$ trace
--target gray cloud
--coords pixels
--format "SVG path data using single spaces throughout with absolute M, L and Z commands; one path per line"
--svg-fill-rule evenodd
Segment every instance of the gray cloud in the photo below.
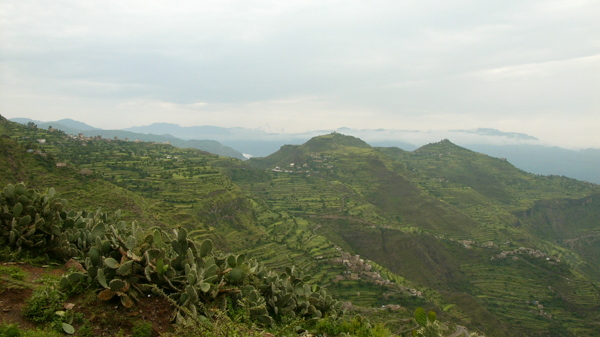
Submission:
M 55 119 L 67 117 L 119 127 L 169 121 L 190 125 L 211 123 L 224 126 L 269 126 L 299 130 L 346 127 L 433 129 L 492 127 L 555 139 L 552 135 L 579 129 L 578 134 L 560 136 L 572 146 L 600 146 L 600 138 L 590 125 L 599 125 L 600 59 L 600 5 L 594 1 L 516 1 L 486 2 L 465 0 L 443 1 L 210 1 L 169 3 L 158 1 L 63 1 L 7 0 L 0 4 L 1 32 L 1 113 L 10 117 L 24 116 L 48 120 L 44 115 L 56 114 Z M 101 111 L 105 117 L 118 116 L 122 126 L 97 117 Z

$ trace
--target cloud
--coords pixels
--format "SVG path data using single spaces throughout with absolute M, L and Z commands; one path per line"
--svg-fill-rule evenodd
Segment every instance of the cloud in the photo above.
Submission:
M 491 127 L 543 136 L 572 125 L 591 125 L 597 122 L 599 80 L 600 30 L 600 4 L 594 1 L 553 0 L 486 2 L 470 0 L 436 1 L 238 1 L 148 1 L 4 0 L 0 6 L 1 114 L 57 113 L 56 120 L 68 116 L 88 122 L 97 113 L 120 116 L 114 122 L 148 124 L 168 117 L 181 123 L 212 123 L 229 127 L 233 121 L 246 125 L 271 125 L 276 129 L 317 129 L 324 125 L 334 129 L 342 125 L 425 129 Z M 580 140 L 600 146 L 600 135 L 590 133 Z M 544 122 L 545 116 L 557 122 Z M 190 108 L 201 102 L 206 106 Z M 580 120 L 568 122 L 573 115 Z

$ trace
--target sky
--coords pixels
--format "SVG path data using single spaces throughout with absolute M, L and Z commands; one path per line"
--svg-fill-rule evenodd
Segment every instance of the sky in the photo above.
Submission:
M 438 130 L 488 128 L 533 135 L 548 144 L 574 148 L 600 147 L 600 2 L 595 0 L 526 0 L 336 1 L 322 0 L 269 1 L 239 0 L 197 1 L 161 1 L 1 0 L 0 5 L 0 114 L 8 118 L 25 117 L 48 122 L 69 117 L 103 129 L 116 129 L 167 122 L 188 126 L 205 125 L 257 128 L 270 132 L 297 132 L 344 127 L 360 129 Z

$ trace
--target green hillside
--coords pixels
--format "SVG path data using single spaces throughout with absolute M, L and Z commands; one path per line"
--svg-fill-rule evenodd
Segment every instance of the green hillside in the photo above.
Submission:
M 301 146 L 287 146 L 269 157 L 248 160 L 251 166 L 268 171 L 272 179 L 261 182 L 240 180 L 236 182 L 250 193 L 262 197 L 275 209 L 282 209 L 319 224 L 321 232 L 332 240 L 410 280 L 437 291 L 444 305 L 457 304 L 462 311 L 458 316 L 489 334 L 498 336 L 545 335 L 552 326 L 560 325 L 571 331 L 585 335 L 597 333 L 597 326 L 593 324 L 599 313 L 600 294 L 598 290 L 598 251 L 600 223 L 596 185 L 563 177 L 534 175 L 519 170 L 504 160 L 482 155 L 457 146 L 446 140 L 409 152 L 394 148 L 371 148 L 342 135 L 334 134 L 316 138 Z M 541 303 L 543 309 L 533 310 Z M 483 310 L 491 315 L 479 315 Z
M 6 169 L 13 171 L 12 175 L 3 175 L 4 183 L 24 181 L 39 189 L 53 186 L 77 208 L 85 208 L 94 205 L 109 211 L 121 209 L 150 225 L 173 226 L 184 226 L 196 233 L 207 231 L 210 237 L 224 247 L 229 247 L 228 243 L 241 246 L 263 232 L 255 226 L 255 213 L 252 204 L 230 180 L 208 163 L 233 160 L 193 149 L 181 149 L 167 144 L 139 143 L 96 137 L 90 140 L 79 140 L 60 132 L 24 127 L 14 123 L 3 123 L 4 134 L 13 136 L 2 138 L 7 144 L 5 151 L 15 151 L 14 160 L 20 163 Z M 226 240 L 225 236 L 242 235 L 246 240 Z M 128 202 L 114 196 L 123 195 L 133 200 Z M 15 170 L 15 166 L 25 171 Z
M 228 251 L 247 254 L 262 261 L 268 267 L 281 271 L 286 266 L 293 265 L 314 276 L 313 282 L 328 284 L 338 275 L 345 274 L 348 269 L 339 263 L 331 263 L 331 259 L 342 256 L 330 240 L 316 233 L 317 227 L 312 223 L 292 216 L 284 211 L 273 210 L 263 200 L 248 197 L 228 177 L 241 176 L 259 180 L 269 178 L 263 172 L 251 170 L 241 161 L 213 155 L 193 149 L 181 149 L 166 144 L 138 143 L 97 137 L 87 140 L 75 139 L 61 132 L 27 127 L 4 121 L 2 128 L 3 151 L 11 153 L 14 160 L 1 168 L 10 174 L 4 175 L 5 183 L 24 181 L 31 187 L 43 190 L 54 185 L 61 197 L 67 198 L 71 209 L 95 209 L 99 207 L 106 211 L 123 210 L 124 219 L 137 220 L 144 228 L 159 226 L 165 228 L 183 226 L 188 229 L 190 238 L 197 240 L 211 239 L 218 248 Z M 390 284 L 387 288 L 401 298 L 414 296 L 405 289 Z M 367 303 L 373 305 L 384 298 L 381 286 Z M 407 312 L 403 317 L 411 317 Z
M 600 314 L 599 266 L 600 246 L 600 186 L 563 177 L 534 175 L 519 170 L 506 161 L 466 150 L 446 140 L 409 152 L 394 148 L 375 148 L 356 138 L 336 133 L 313 138 L 302 146 L 285 146 L 270 156 L 245 161 L 213 155 L 196 149 L 185 149 L 163 144 L 96 138 L 79 140 L 64 133 L 12 123 L 2 118 L 0 125 L 0 184 L 23 183 L 42 191 L 54 186 L 60 197 L 68 199 L 70 209 L 114 211 L 122 209 L 125 220 L 136 220 L 143 229 L 157 226 L 166 230 L 185 227 L 189 238 L 200 242 L 210 238 L 220 250 L 249 256 L 282 273 L 291 264 L 312 277 L 308 284 L 320 284 L 339 299 L 351 302 L 360 313 L 398 333 L 411 333 L 412 313 L 418 306 L 436 310 L 441 321 L 465 326 L 471 331 L 481 331 L 490 336 L 562 336 L 599 334 L 597 319 Z

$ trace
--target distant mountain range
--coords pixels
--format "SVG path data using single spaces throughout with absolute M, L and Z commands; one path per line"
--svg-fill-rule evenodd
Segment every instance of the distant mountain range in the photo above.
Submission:
M 249 157 L 265 157 L 277 151 L 285 144 L 299 145 L 318 135 L 335 132 L 358 137 L 375 147 L 397 147 L 408 151 L 412 151 L 425 144 L 447 138 L 456 144 L 471 150 L 507 160 L 519 168 L 532 173 L 546 175 L 562 175 L 577 179 L 596 183 L 600 183 L 600 149 L 573 150 L 557 147 L 546 146 L 536 137 L 522 133 L 506 132 L 490 128 L 480 128 L 472 130 L 427 131 L 388 129 L 359 129 L 341 128 L 334 130 L 319 130 L 302 133 L 270 133 L 262 130 L 239 127 L 228 128 L 215 126 L 192 126 L 186 127 L 170 123 L 155 123 L 150 125 L 133 127 L 120 130 L 102 130 L 81 122 L 70 119 L 64 119 L 52 122 L 42 122 L 24 118 L 14 118 L 10 120 L 21 123 L 35 122 L 39 127 L 46 128 L 50 126 L 72 134 L 82 133 L 87 136 L 95 135 L 163 142 L 168 140 L 175 146 L 196 148 L 215 154 L 242 159 Z
M 573 150 L 543 145 L 536 137 L 522 133 L 506 132 L 489 128 L 479 128 L 474 130 L 424 131 L 384 129 L 364 130 L 341 128 L 334 130 L 320 130 L 296 134 L 268 133 L 261 130 L 238 127 L 230 128 L 211 126 L 201 126 L 183 127 L 176 124 L 156 123 L 146 126 L 136 127 L 125 129 L 133 132 L 158 134 L 167 133 L 183 139 L 212 139 L 241 152 L 257 157 L 265 157 L 275 152 L 285 144 L 299 145 L 316 136 L 334 131 L 347 135 L 351 135 L 364 140 L 372 146 L 381 147 L 397 147 L 408 151 L 412 151 L 425 144 L 447 138 L 455 143 L 468 149 L 489 155 L 493 157 L 504 158 L 519 168 L 532 173 L 547 175 L 562 175 L 577 179 L 596 183 L 600 183 L 600 149 Z
M 101 130 L 82 122 L 77 121 L 70 119 L 63 119 L 56 121 L 45 122 L 31 119 L 27 118 L 11 118 L 10 121 L 16 122 L 22 124 L 27 124 L 31 122 L 36 124 L 40 128 L 46 129 L 52 127 L 60 130 L 66 133 L 71 134 L 77 134 L 83 131 L 92 130 Z
M 80 133 L 87 137 L 99 135 L 105 138 L 112 138 L 116 137 L 120 139 L 139 140 L 149 142 L 170 142 L 172 145 L 183 148 L 194 148 L 222 156 L 237 158 L 242 160 L 246 159 L 242 153 L 220 143 L 214 140 L 198 139 L 190 139 L 186 140 L 175 137 L 166 132 L 162 132 L 158 134 L 148 133 L 139 133 L 123 130 L 105 130 L 93 127 L 85 123 L 69 119 L 63 119 L 58 121 L 44 122 L 33 120 L 26 118 L 14 118 L 10 121 L 26 124 L 30 122 L 34 123 L 40 128 L 45 128 L 52 127 L 66 133 L 76 135 Z

